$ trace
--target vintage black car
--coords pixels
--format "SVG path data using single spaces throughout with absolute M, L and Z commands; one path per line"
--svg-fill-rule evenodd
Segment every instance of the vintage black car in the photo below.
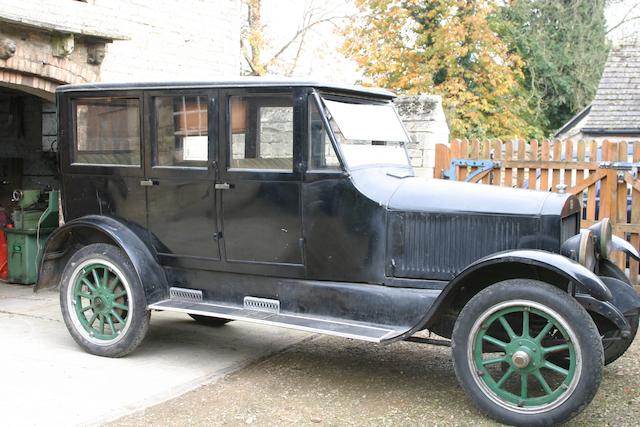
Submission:
M 587 229 L 580 230 L 580 203 L 576 196 L 416 178 L 404 147 L 410 139 L 392 104 L 394 95 L 388 91 L 300 81 L 258 79 L 212 82 L 71 85 L 57 90 L 62 197 L 65 224 L 49 238 L 40 268 L 37 289 L 60 286 L 60 300 L 67 329 L 82 348 L 99 356 L 118 357 L 132 352 L 145 338 L 152 310 L 182 311 L 200 322 L 215 325 L 242 320 L 385 344 L 399 341 L 451 345 L 456 376 L 479 408 L 501 422 L 522 425 L 554 424 L 574 416 L 594 397 L 602 377 L 603 366 L 623 355 L 637 332 L 640 300 L 626 276 L 608 257 L 617 249 L 639 259 L 638 252 L 624 240 L 613 236 L 607 219 Z

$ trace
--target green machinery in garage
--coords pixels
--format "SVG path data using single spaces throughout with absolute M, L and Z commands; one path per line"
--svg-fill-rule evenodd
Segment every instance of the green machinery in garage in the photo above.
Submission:
M 8 279 L 9 283 L 32 284 L 36 282 L 39 261 L 42 255 L 44 245 L 49 236 L 58 226 L 58 191 L 25 190 L 15 190 L 13 200 L 18 206 L 12 214 L 13 228 L 4 228 L 7 239 L 8 263 Z

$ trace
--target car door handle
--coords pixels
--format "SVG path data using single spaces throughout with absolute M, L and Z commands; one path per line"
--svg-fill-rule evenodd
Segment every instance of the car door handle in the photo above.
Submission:
M 157 185 L 160 183 L 156 180 L 149 179 L 145 179 L 140 181 L 140 185 L 143 186 L 152 186 Z
M 217 190 L 228 190 L 234 187 L 232 186 L 234 185 L 227 183 L 216 183 L 213 187 Z

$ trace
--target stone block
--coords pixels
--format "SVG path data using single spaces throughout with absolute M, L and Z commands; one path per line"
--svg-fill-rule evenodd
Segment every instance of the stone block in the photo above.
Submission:
M 57 136 L 42 136 L 42 151 L 47 152 L 54 150 L 52 151 L 57 151 Z
M 48 136 L 55 136 L 57 133 L 57 118 L 56 113 L 47 112 L 43 112 L 42 117 L 42 134 Z

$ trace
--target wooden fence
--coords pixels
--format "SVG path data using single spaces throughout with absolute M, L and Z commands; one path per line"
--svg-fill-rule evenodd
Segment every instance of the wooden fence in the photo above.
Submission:
M 640 245 L 640 179 L 633 164 L 640 164 L 640 142 L 605 142 L 598 144 L 594 141 L 487 141 L 451 141 L 450 147 L 440 144 L 436 145 L 436 163 L 434 171 L 435 177 L 493 185 L 517 187 L 541 191 L 558 191 L 558 185 L 566 185 L 566 192 L 577 195 L 583 207 L 582 227 L 588 227 L 602 218 L 609 217 L 615 234 L 628 240 L 638 249 Z M 630 276 L 637 285 L 639 263 L 631 259 L 629 264 Z M 619 253 L 614 260 L 623 269 L 626 264 L 625 256 Z

